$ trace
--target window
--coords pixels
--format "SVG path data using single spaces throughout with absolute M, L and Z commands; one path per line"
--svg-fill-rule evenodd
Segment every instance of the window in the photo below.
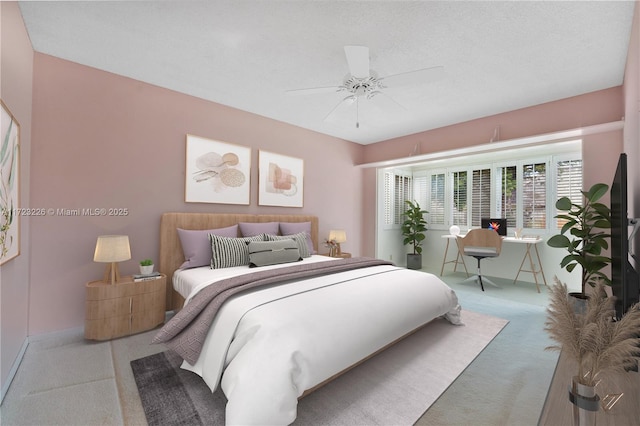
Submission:
M 582 160 L 577 159 L 571 160 L 561 160 L 556 163 L 556 200 L 562 197 L 568 197 L 573 204 L 582 205 L 583 197 L 581 192 L 582 188 Z M 561 219 L 556 219 L 556 226 L 559 230 L 563 226 L 566 221 Z M 554 216 L 563 213 L 555 209 L 555 201 L 553 204 Z
M 498 217 L 505 218 L 507 219 L 507 228 L 513 228 L 517 227 L 517 181 L 516 166 L 508 166 L 506 167 L 499 167 L 497 170 L 498 193 L 496 211 Z
M 468 207 L 467 198 L 468 193 L 467 180 L 467 171 L 456 171 L 451 173 L 452 179 L 452 225 L 467 226 L 468 222 L 467 212 Z
M 430 181 L 428 197 L 428 208 L 426 209 L 429 213 L 429 225 L 445 225 L 445 172 L 430 175 L 429 177 Z
M 406 208 L 405 201 L 412 200 L 413 191 L 412 188 L 412 178 L 410 175 L 400 174 L 396 172 L 384 172 L 384 220 L 386 226 L 401 225 L 404 220 L 404 212 Z
M 445 230 L 454 224 L 463 228 L 480 227 L 482 218 L 499 217 L 507 219 L 507 226 L 511 234 L 517 227 L 530 234 L 555 233 L 563 223 L 553 219 L 558 213 L 555 208 L 555 200 L 566 195 L 576 204 L 582 203 L 582 166 L 580 141 L 572 141 L 572 145 L 558 148 L 554 145 L 539 147 L 534 150 L 491 153 L 448 159 L 434 163 L 433 169 L 427 164 L 399 171 L 385 170 L 385 223 L 392 227 L 402 224 L 405 200 L 416 200 L 428 213 L 429 228 Z
M 481 226 L 481 218 L 491 217 L 491 169 L 479 169 L 477 170 L 473 170 L 472 175 L 471 215 L 471 226 Z
M 523 187 L 522 194 L 523 227 L 533 229 L 546 229 L 546 204 L 547 200 L 546 181 L 546 163 L 537 163 L 535 164 L 527 164 L 523 165 L 522 182 Z
M 553 218 L 560 213 L 555 208 L 555 200 L 566 195 L 576 204 L 582 204 L 582 177 L 581 140 L 575 140 L 539 146 L 453 157 L 401 169 L 383 169 L 385 176 L 384 186 L 385 222 L 390 228 L 402 224 L 405 200 L 416 200 L 428 213 L 429 228 L 444 230 L 455 224 L 462 228 L 479 227 L 483 217 L 506 217 L 509 234 L 519 227 L 527 234 L 555 233 L 564 223 Z

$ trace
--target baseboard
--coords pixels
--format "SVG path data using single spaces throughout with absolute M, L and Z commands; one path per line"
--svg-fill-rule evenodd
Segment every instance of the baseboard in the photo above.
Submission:
M 15 359 L 13 364 L 10 370 L 6 381 L 3 385 L 0 391 L 0 405 L 1 405 L 8 390 L 13 380 L 24 357 L 27 347 L 29 343 L 29 337 L 26 337 L 24 340 L 19 352 Z

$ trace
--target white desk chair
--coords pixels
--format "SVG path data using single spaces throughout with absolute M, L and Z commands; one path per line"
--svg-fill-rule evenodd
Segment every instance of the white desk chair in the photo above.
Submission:
M 477 259 L 477 275 L 467 278 L 463 283 L 474 281 L 478 281 L 483 292 L 484 288 L 483 282 L 499 287 L 490 280 L 482 277 L 480 264 L 482 259 L 496 257 L 500 255 L 502 243 L 502 237 L 495 231 L 487 229 L 472 229 L 463 237 L 458 237 L 457 241 L 459 249 L 463 255 L 470 256 Z

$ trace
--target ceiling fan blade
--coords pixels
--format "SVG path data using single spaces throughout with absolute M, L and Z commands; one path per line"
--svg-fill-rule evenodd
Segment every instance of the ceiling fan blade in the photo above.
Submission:
M 405 107 L 396 101 L 390 96 L 380 91 L 374 91 L 369 97 L 373 106 L 381 112 L 390 115 L 406 114 L 407 110 Z
M 295 89 L 284 91 L 288 95 L 309 95 L 327 93 L 334 93 L 343 90 L 343 86 L 329 86 L 327 87 L 320 87 L 300 89 Z
M 442 79 L 445 75 L 443 66 L 437 66 L 435 67 L 427 68 L 403 73 L 386 76 L 379 79 L 385 86 L 390 88 L 407 85 L 412 85 L 430 83 Z
M 370 74 L 369 48 L 364 46 L 345 46 L 344 49 L 350 72 L 353 77 L 360 78 L 367 78 Z
M 325 122 L 332 123 L 336 123 L 344 121 L 345 116 L 349 116 L 353 105 L 356 100 L 356 96 L 351 95 L 346 97 L 337 104 L 327 115 L 324 119 Z

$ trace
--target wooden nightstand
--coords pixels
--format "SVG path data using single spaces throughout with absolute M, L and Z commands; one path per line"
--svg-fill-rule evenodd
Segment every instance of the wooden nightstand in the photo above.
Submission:
M 104 340 L 130 335 L 151 329 L 163 323 L 165 319 L 165 309 L 166 275 L 162 274 L 157 279 L 144 281 L 134 282 L 131 276 L 122 277 L 121 281 L 114 285 L 100 281 L 86 283 L 85 339 Z

